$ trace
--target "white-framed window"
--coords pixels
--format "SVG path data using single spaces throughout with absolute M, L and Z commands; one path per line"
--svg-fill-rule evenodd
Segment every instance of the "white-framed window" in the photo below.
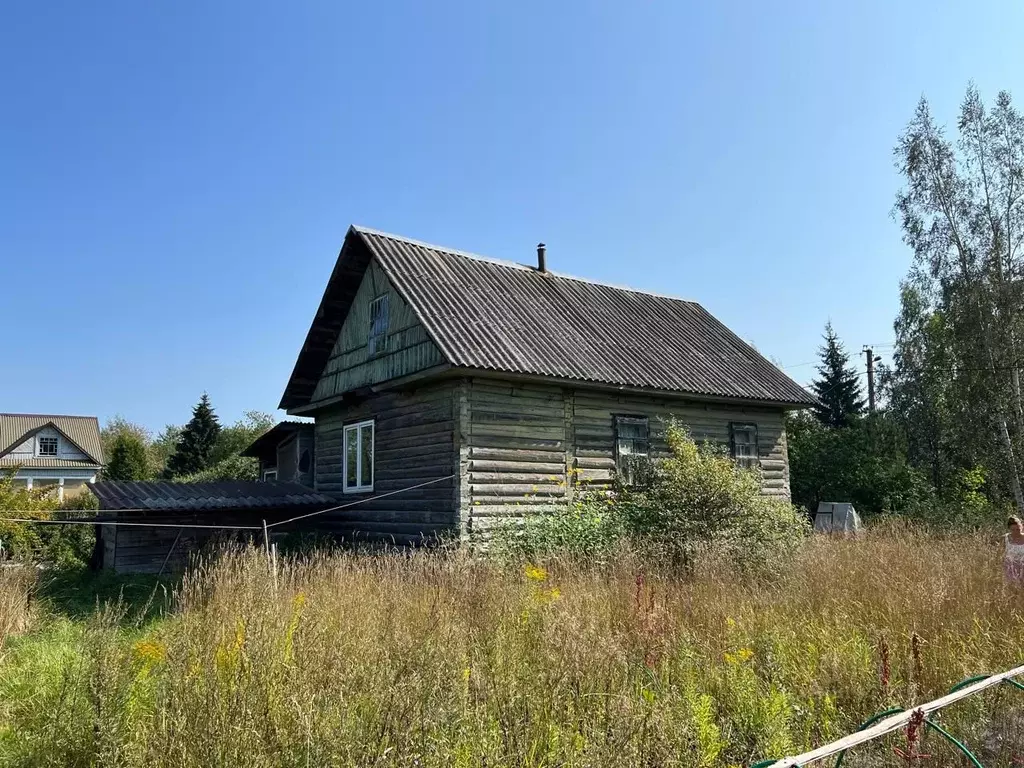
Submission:
M 263 481 L 276 481 L 278 476 L 277 468 L 269 468 L 263 471 Z
M 58 455 L 58 438 L 53 436 L 40 436 L 38 439 L 38 456 L 52 456 L 54 457 Z
M 343 466 L 344 480 L 343 489 L 345 493 L 373 491 L 374 473 L 374 420 L 344 426 L 344 447 Z
M 368 338 L 368 354 L 373 355 L 386 351 L 388 334 L 389 318 L 389 294 L 384 294 L 371 301 L 369 314 L 370 320 Z
M 649 422 L 648 417 L 616 415 L 614 419 L 616 447 L 615 458 L 618 478 L 625 485 L 635 485 L 639 479 L 639 471 L 649 458 Z
M 739 466 L 747 468 L 755 468 L 759 465 L 757 425 L 752 423 L 743 423 L 731 422 L 730 427 L 730 452 L 732 457 Z

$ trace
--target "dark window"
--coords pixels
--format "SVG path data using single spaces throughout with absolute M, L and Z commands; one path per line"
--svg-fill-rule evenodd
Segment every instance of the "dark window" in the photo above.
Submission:
M 58 437 L 40 436 L 38 442 L 38 450 L 39 456 L 58 456 Z
M 649 425 L 647 417 L 629 416 L 614 416 L 616 446 L 615 450 L 616 469 L 620 481 L 627 485 L 633 485 L 638 481 L 641 468 L 647 463 L 649 455 Z
M 368 339 L 368 351 L 370 355 L 374 355 L 386 351 L 389 320 L 389 296 L 386 294 L 374 299 L 370 305 L 370 323 Z
M 309 472 L 311 461 L 309 448 L 302 450 L 298 465 L 299 472 L 304 473 Z
M 758 434 L 756 424 L 748 423 L 734 423 L 730 423 L 730 441 L 731 455 L 738 465 L 747 468 L 754 468 L 759 466 L 758 446 Z

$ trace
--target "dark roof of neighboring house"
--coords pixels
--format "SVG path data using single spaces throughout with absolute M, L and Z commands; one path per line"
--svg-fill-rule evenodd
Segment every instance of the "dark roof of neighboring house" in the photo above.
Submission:
M 304 428 L 312 430 L 314 426 L 313 422 L 285 420 L 279 423 L 258 438 L 239 454 L 243 456 L 258 457 L 272 450 L 276 451 L 277 446 L 286 438 Z
M 103 464 L 103 456 L 98 419 L 93 416 L 80 416 L 0 413 L 0 466 L 20 465 L 27 468 L 66 468 L 70 467 L 97 468 Z M 52 426 L 88 456 L 88 460 L 67 459 L 56 457 L 39 457 L 15 458 L 7 454 L 26 440 L 44 428 Z
M 127 482 L 103 481 L 88 486 L 99 500 L 101 510 L 202 511 L 230 510 L 263 510 L 299 507 L 328 507 L 334 503 L 330 498 L 297 483 L 244 481 L 225 481 L 201 483 L 159 482 Z
M 451 367 L 542 376 L 578 382 L 701 396 L 804 406 L 815 403 L 812 396 L 695 302 L 601 284 L 512 263 L 500 262 L 363 228 L 351 226 L 279 407 L 289 409 L 308 404 L 370 259 L 376 258 L 400 295 L 410 305 Z

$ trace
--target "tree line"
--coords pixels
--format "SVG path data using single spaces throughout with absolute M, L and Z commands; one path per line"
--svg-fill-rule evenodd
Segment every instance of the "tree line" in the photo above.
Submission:
M 900 287 L 900 309 L 894 323 L 895 347 L 891 365 L 879 368 L 880 410 L 865 415 L 860 377 L 831 327 L 827 325 L 814 392 L 822 403 L 812 416 L 798 413 L 789 419 L 789 441 L 794 499 L 812 510 L 820 500 L 852 500 L 870 511 L 902 512 L 947 520 L 970 521 L 1024 508 L 1021 474 L 1024 457 L 1024 399 L 1020 377 L 1024 347 L 1024 120 L 1007 92 L 999 93 L 992 107 L 985 104 L 973 83 L 961 103 L 954 137 L 937 122 L 924 98 L 894 148 L 894 162 L 904 181 L 892 211 L 913 254 L 912 267 Z
M 183 426 L 169 425 L 155 437 L 144 427 L 117 416 L 109 420 L 100 433 L 107 463 L 102 473 L 105 480 L 136 481 L 160 479 L 192 482 L 222 480 L 258 480 L 258 463 L 256 459 L 239 455 L 253 441 L 274 426 L 275 420 L 271 414 L 258 411 L 246 411 L 238 422 L 222 427 L 208 396 L 204 393 L 192 411 L 191 419 Z

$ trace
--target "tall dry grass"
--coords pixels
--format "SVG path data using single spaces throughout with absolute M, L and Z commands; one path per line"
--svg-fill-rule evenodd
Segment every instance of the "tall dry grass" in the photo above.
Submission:
M 857 541 L 816 540 L 772 578 L 744 576 L 707 561 L 685 578 L 675 578 L 627 555 L 602 570 L 555 562 L 511 568 L 457 554 L 323 555 L 283 563 L 275 583 L 260 552 L 235 553 L 188 575 L 166 619 L 144 630 L 125 628 L 124 606 L 97 613 L 30 696 L 13 697 L 0 726 L 0 762 L 6 765 L 204 766 L 541 766 L 727 766 L 790 753 L 842 736 L 883 706 L 933 698 L 967 675 L 1011 667 L 1024 656 L 1024 601 L 1001 583 L 997 545 L 981 537 L 937 538 L 891 529 Z M 945 724 L 988 749 L 995 765 L 1009 764 L 1011 745 L 995 741 L 1024 699 L 1009 691 L 980 697 L 945 716 Z M 959 765 L 939 743 L 929 743 L 933 765 Z M 17 679 L 19 659 L 15 652 L 0 677 Z M 872 760 L 889 746 L 863 752 Z
M 29 627 L 33 613 L 31 597 L 38 576 L 34 570 L 26 567 L 10 567 L 0 566 L 0 654 L 6 638 L 23 632 Z

